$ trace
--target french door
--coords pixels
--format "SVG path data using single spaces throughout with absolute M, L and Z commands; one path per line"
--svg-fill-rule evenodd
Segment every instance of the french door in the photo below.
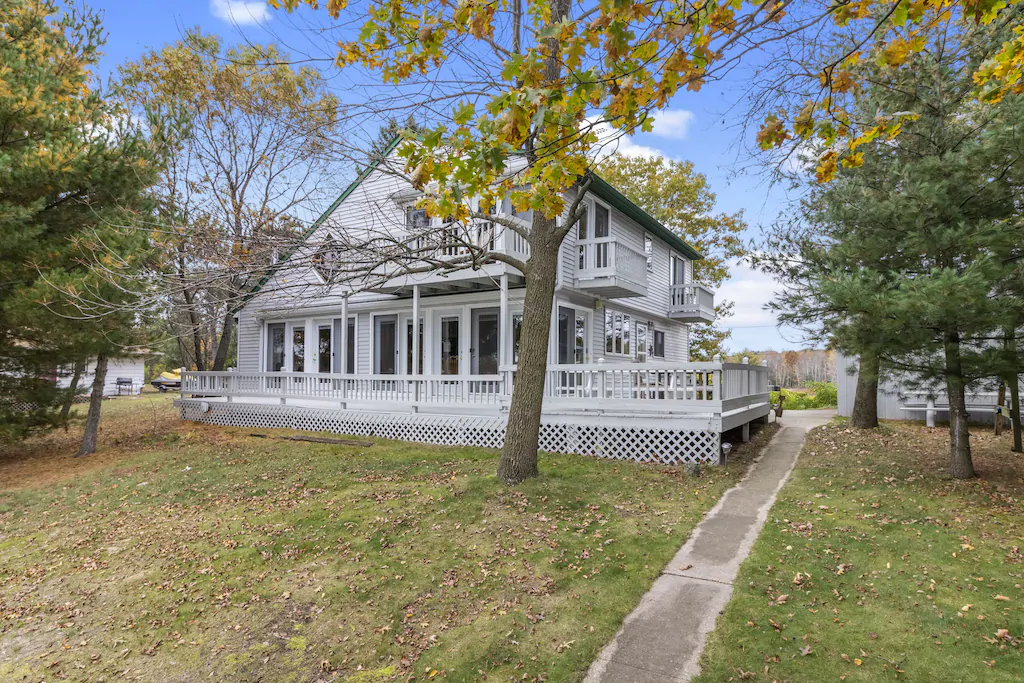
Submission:
M 460 329 L 461 321 L 459 315 L 441 316 L 440 323 L 440 342 L 439 346 L 440 356 L 440 374 L 445 375 L 458 375 L 460 358 Z
M 559 306 L 557 310 L 556 360 L 559 365 L 579 365 L 585 363 L 586 351 L 587 313 L 569 307 Z M 559 369 L 553 379 L 556 391 L 559 395 L 572 397 L 586 395 L 586 390 L 583 373 L 577 372 L 567 369 Z
M 499 370 L 499 309 L 473 309 L 472 314 L 472 331 L 471 370 L 472 374 L 489 375 L 497 374 Z
M 396 374 L 398 365 L 398 329 L 397 316 L 393 315 L 377 316 L 374 320 L 376 344 L 376 352 L 374 361 L 376 374 Z

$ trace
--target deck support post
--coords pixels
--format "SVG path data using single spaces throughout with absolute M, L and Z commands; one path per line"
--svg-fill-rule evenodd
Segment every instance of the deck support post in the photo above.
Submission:
M 742 427 L 742 442 L 746 443 L 750 441 L 750 422 L 745 422 Z
M 927 401 L 926 410 L 926 426 L 934 429 L 935 425 L 936 407 L 934 397 L 929 397 Z

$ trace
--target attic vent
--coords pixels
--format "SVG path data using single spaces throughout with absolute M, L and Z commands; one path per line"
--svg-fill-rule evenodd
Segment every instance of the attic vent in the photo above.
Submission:
M 340 272 L 342 264 L 342 249 L 338 242 L 331 236 L 327 236 L 315 253 L 312 258 L 312 265 L 321 278 L 328 283 L 333 282 Z

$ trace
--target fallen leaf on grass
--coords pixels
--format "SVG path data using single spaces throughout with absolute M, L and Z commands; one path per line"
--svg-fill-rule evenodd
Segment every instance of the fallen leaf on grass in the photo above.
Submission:
M 800 650 L 800 654 L 805 657 L 811 654 L 812 654 L 813 650 L 812 649 L 809 645 L 804 645 Z
M 1001 601 L 1009 601 L 1012 599 L 1007 596 L 1001 595 L 1002 594 L 994 596 L 994 600 Z

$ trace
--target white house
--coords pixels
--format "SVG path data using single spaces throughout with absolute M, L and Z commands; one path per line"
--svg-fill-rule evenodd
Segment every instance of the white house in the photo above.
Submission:
M 880 419 L 903 420 L 919 420 L 923 417 L 929 426 L 934 426 L 937 419 L 941 421 L 948 420 L 949 406 L 948 397 L 942 386 L 930 390 L 917 387 L 905 377 L 883 377 L 877 387 L 877 414 Z M 965 399 L 970 421 L 974 423 L 993 424 L 998 401 L 998 391 L 993 382 L 974 384 L 966 393 Z M 838 415 L 848 417 L 852 414 L 858 378 L 858 359 L 836 353 L 836 364 L 838 403 Z M 1006 392 L 1006 405 L 1002 406 L 1005 415 L 1009 415 L 1009 392 Z M 1024 396 L 1024 376 L 1020 378 L 1019 391 Z
M 109 359 L 104 384 L 104 396 L 137 395 L 141 392 L 145 384 L 145 361 L 151 355 L 149 352 L 137 353 L 128 352 L 121 356 Z M 78 389 L 88 395 L 93 385 L 96 361 L 89 360 L 78 382 Z M 62 389 L 69 389 L 73 374 L 73 368 L 66 366 L 56 371 L 55 378 L 57 386 Z
M 364 287 L 333 284 L 328 270 L 332 246 L 352 234 L 396 239 L 427 224 L 443 235 L 444 224 L 414 207 L 418 194 L 384 163 L 370 165 L 307 232 L 303 246 L 281 261 L 238 310 L 238 368 L 228 373 L 184 373 L 181 404 L 184 418 L 223 424 L 306 428 L 441 443 L 500 446 L 518 360 L 518 344 L 522 336 L 523 276 L 509 264 L 493 261 L 475 269 L 404 274 L 391 270 Z M 718 459 L 721 432 L 768 416 L 766 369 L 749 365 L 689 362 L 689 325 L 714 320 L 714 292 L 692 282 L 692 264 L 701 254 L 596 176 L 584 200 L 587 214 L 562 242 L 550 333 L 549 364 L 541 439 L 542 449 L 674 462 Z M 460 227 L 486 249 L 527 259 L 530 245 L 516 232 L 489 220 Z M 516 214 L 506 199 L 496 214 L 529 227 L 530 215 Z M 456 258 L 464 249 L 441 241 L 436 258 Z

